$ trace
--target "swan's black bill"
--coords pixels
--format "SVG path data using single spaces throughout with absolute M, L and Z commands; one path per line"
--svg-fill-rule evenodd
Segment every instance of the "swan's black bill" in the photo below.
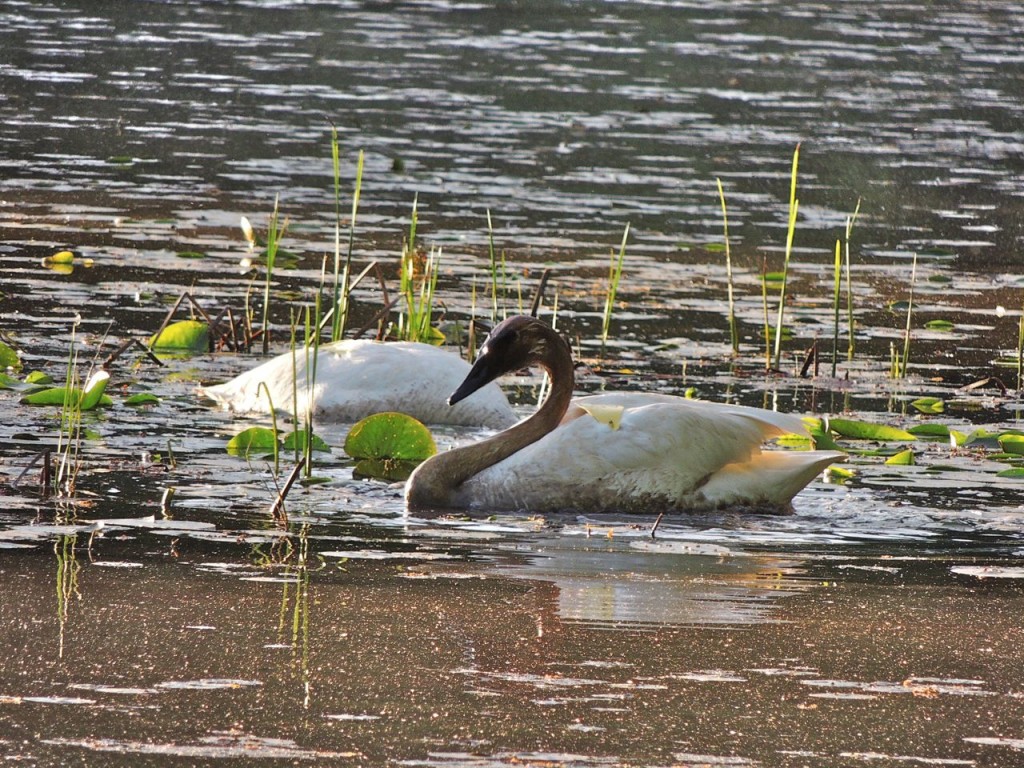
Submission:
M 543 325 L 538 319 L 527 316 L 513 316 L 499 323 L 490 333 L 468 375 L 447 401 L 449 405 L 454 405 L 503 374 L 523 368 L 530 364 L 534 347 L 530 331 L 534 326 Z
M 450 396 L 447 401 L 450 406 L 454 405 L 488 384 L 503 373 L 504 369 L 497 365 L 493 356 L 483 354 L 477 359 L 464 380 Z

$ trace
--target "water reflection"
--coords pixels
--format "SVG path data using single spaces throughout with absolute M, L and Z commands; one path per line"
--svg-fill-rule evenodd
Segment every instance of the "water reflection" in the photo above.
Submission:
M 721 546 L 686 543 L 651 542 L 645 539 L 607 544 L 552 539 L 539 546 L 522 546 L 524 563 L 498 571 L 515 578 L 550 581 L 557 589 L 557 613 L 562 621 L 579 621 L 615 629 L 625 625 L 658 627 L 700 625 L 748 625 L 773 621 L 778 600 L 806 587 L 800 580 L 798 559 L 753 556 Z
M 913 388 L 949 397 L 948 421 L 958 427 L 1017 419 L 1011 399 L 956 393 L 1016 345 L 1022 116 L 1021 12 L 1012 2 L 831 5 L 768 3 L 341 4 L 0 3 L 3 319 L 33 367 L 62 370 L 75 314 L 81 313 L 82 355 L 98 353 L 106 335 L 147 337 L 186 287 L 220 306 L 241 306 L 250 277 L 239 272 L 241 213 L 259 221 L 280 191 L 298 264 L 275 287 L 304 303 L 333 244 L 334 212 L 326 137 L 332 121 L 341 131 L 346 180 L 358 148 L 368 149 L 357 259 L 392 258 L 417 191 L 424 233 L 446 252 L 441 292 L 452 315 L 466 313 L 487 252 L 485 210 L 494 212 L 496 246 L 509 254 L 510 305 L 533 286 L 538 264 L 554 266 L 562 314 L 594 371 L 580 370 L 581 386 L 685 390 L 797 411 L 881 410 L 906 420 Z M 1020 481 L 997 477 L 995 463 L 933 443 L 918 447 L 919 467 L 895 472 L 864 458 L 845 487 L 814 483 L 789 519 L 738 519 L 726 514 L 668 521 L 650 541 L 650 519 L 420 520 L 404 517 L 397 489 L 355 481 L 340 452 L 318 458 L 330 484 L 293 490 L 290 530 L 276 529 L 265 515 L 275 489 L 270 470 L 226 457 L 222 443 L 242 423 L 195 403 L 194 381 L 229 377 L 251 361 L 223 355 L 157 366 L 123 359 L 116 386 L 153 388 L 162 401 L 141 415 L 122 407 L 89 415 L 77 501 L 59 510 L 13 480 L 55 433 L 53 412 L 30 411 L 2 392 L 0 570 L 8 587 L 0 604 L 0 655 L 13 660 L 0 675 L 4 757 L 52 764 L 99 759 L 114 766 L 231 758 L 401 765 L 630 764 L 1012 764 L 1020 751 Z M 715 176 L 728 191 L 745 353 L 759 346 L 761 257 L 776 258 L 785 221 L 788 157 L 802 140 L 801 215 L 793 274 L 793 328 L 801 341 L 831 333 L 829 249 L 860 198 L 854 270 L 863 355 L 840 380 L 744 379 L 744 360 L 728 362 L 720 257 L 701 246 L 721 239 Z M 955 322 L 955 332 L 915 335 L 919 377 L 907 389 L 878 373 L 903 321 L 887 305 L 905 298 L 910 253 L 919 252 L 919 312 Z M 592 355 L 606 253 L 629 220 L 633 234 L 611 362 Z M 70 245 L 82 259 L 68 275 L 44 268 L 41 260 Z M 370 317 L 380 297 L 367 288 L 357 304 Z M 178 465 L 145 458 L 173 451 Z

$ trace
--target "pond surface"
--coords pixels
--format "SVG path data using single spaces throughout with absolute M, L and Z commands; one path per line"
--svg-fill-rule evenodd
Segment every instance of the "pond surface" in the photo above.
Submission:
M 286 348 L 292 309 L 311 305 L 336 233 L 329 128 L 338 128 L 345 243 L 358 151 L 366 161 L 353 252 L 359 270 L 376 259 L 392 293 L 415 196 L 422 244 L 442 249 L 439 293 L 449 321 L 490 315 L 488 237 L 505 257 L 499 312 L 531 297 L 543 267 L 553 269 L 546 299 L 583 360 L 579 389 L 646 389 L 817 414 L 843 414 L 905 427 L 938 422 L 964 432 L 1019 428 L 1017 346 L 1024 282 L 1019 264 L 1024 180 L 1024 14 L 1015 3 L 532 3 L 59 3 L 0 2 L 0 330 L 30 369 L 63 379 L 72 342 L 82 362 L 106 358 L 123 339 L 149 337 L 184 290 L 213 313 L 260 303 L 262 274 L 249 268 L 240 217 L 263 229 L 276 198 L 289 223 L 284 245 L 296 258 L 274 275 L 274 350 Z M 399 488 L 355 479 L 341 447 L 348 425 L 320 426 L 333 452 L 316 457 L 320 483 L 292 488 L 284 527 L 268 514 L 279 485 L 268 462 L 227 456 L 226 439 L 263 419 L 230 416 L 196 397 L 196 383 L 223 380 L 257 363 L 257 355 L 222 352 L 156 363 L 132 349 L 111 364 L 113 406 L 84 414 L 77 490 L 71 499 L 40 496 L 38 454 L 58 448 L 59 415 L 0 391 L 0 651 L 0 755 L 35 765 L 302 764 L 444 766 L 838 766 L 873 765 L 1008 766 L 1024 764 L 1024 576 L 1021 481 L 991 437 L 953 448 L 945 440 L 885 443 L 887 452 L 913 447 L 915 466 L 884 465 L 885 456 L 852 454 L 846 483 L 817 481 L 797 497 L 792 517 L 722 513 L 666 520 L 651 538 L 652 517 L 554 515 L 419 519 L 403 512 Z M 764 374 L 762 271 L 782 269 L 792 151 L 800 143 L 799 204 L 780 373 Z M 836 375 L 831 372 L 833 247 L 860 201 L 850 240 L 856 354 L 848 361 L 844 304 Z M 631 236 L 609 344 L 599 342 L 608 260 L 628 222 Z M 730 356 L 718 177 L 727 196 L 741 351 Z M 916 253 L 909 377 L 889 377 L 891 348 L 901 349 Z M 357 289 L 353 327 L 371 325 L 384 297 L 374 277 Z M 510 391 L 526 413 L 539 381 L 525 376 Z M 818 375 L 798 375 L 813 342 L 824 352 Z M 943 399 L 945 413 L 926 416 L 910 403 L 925 395 Z M 67 247 L 77 260 L 58 272 L 42 260 Z M 148 391 L 157 404 L 130 408 L 123 395 Z M 476 435 L 442 427 L 441 445 Z

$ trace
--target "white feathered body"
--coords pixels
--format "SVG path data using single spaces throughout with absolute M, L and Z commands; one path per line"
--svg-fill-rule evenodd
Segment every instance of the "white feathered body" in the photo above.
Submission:
M 277 412 L 302 414 L 311 406 L 315 420 L 333 422 L 356 421 L 377 412 L 396 411 L 408 414 L 426 423 L 482 426 L 492 428 L 503 428 L 515 422 L 516 416 L 497 384 L 490 384 L 469 400 L 449 407 L 446 397 L 463 381 L 471 366 L 454 353 L 427 344 L 408 342 L 377 342 L 366 340 L 345 340 L 320 346 L 316 358 L 315 380 L 312 374 L 314 352 L 301 348 L 282 354 L 223 384 L 203 388 L 202 392 L 226 408 L 238 412 L 270 412 L 267 394 L 259 385 L 264 382 Z
M 798 417 L 765 410 L 653 394 L 619 393 L 574 399 L 561 424 L 539 440 L 468 479 L 455 490 L 455 505 L 468 508 L 537 511 L 571 510 L 645 512 L 700 510 L 732 505 L 779 510 L 787 508 L 793 496 L 829 464 L 843 459 L 841 453 L 814 451 L 762 450 L 764 441 L 788 433 L 806 434 L 806 428 Z

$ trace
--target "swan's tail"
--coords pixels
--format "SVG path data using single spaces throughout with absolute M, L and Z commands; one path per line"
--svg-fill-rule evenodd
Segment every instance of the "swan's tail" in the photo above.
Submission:
M 841 452 L 817 451 L 792 451 L 774 450 L 757 453 L 748 461 L 730 464 L 713 474 L 699 490 L 711 506 L 724 506 L 732 504 L 754 503 L 783 507 L 789 504 L 794 496 L 830 464 L 845 461 L 846 455 Z

